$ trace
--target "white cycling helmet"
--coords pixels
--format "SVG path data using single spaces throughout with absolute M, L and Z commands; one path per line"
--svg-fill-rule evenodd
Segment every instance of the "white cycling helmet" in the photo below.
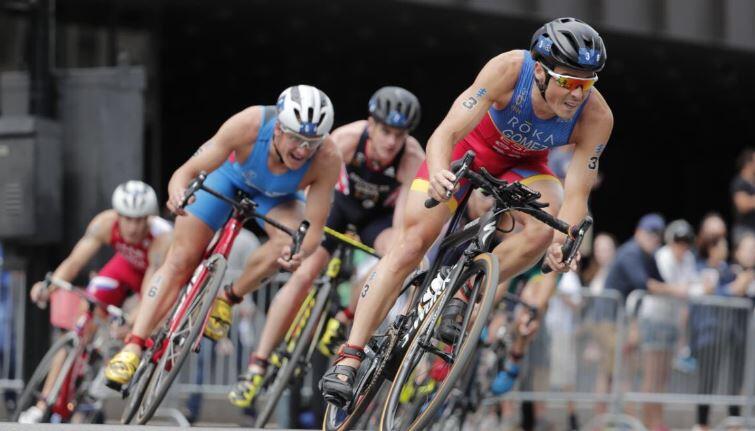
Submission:
M 132 180 L 119 185 L 112 194 L 112 206 L 118 214 L 128 217 L 144 217 L 150 215 L 158 215 L 158 203 L 156 194 L 153 188 L 147 184 L 141 181 Z
M 332 103 L 326 94 L 313 86 L 305 85 L 296 85 L 288 88 L 282 92 L 278 99 L 277 105 L 278 121 L 284 130 L 309 138 L 324 138 L 330 131 L 334 121 L 334 112 Z

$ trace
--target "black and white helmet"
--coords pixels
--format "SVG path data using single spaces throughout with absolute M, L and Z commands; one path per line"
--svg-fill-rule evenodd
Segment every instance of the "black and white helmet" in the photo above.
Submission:
M 532 58 L 543 63 L 552 70 L 557 66 L 561 66 L 575 70 L 591 72 L 600 72 L 605 65 L 607 57 L 605 46 L 601 37 L 591 26 L 578 19 L 566 17 L 556 19 L 545 24 L 533 34 L 530 45 L 530 50 Z
M 420 103 L 415 95 L 407 90 L 400 87 L 392 86 L 388 86 L 378 89 L 370 99 L 368 104 L 369 114 L 379 121 L 389 126 L 411 131 L 419 124 L 421 113 Z
M 334 111 L 332 103 L 326 94 L 313 86 L 305 85 L 297 85 L 288 88 L 282 92 L 278 99 L 277 105 L 278 121 L 284 130 L 296 133 L 304 137 L 321 138 L 326 136 L 332 128 L 334 120 Z
M 158 203 L 156 194 L 153 188 L 147 184 L 141 181 L 131 180 L 118 186 L 113 193 L 112 198 L 112 206 L 119 215 L 135 218 L 158 214 Z

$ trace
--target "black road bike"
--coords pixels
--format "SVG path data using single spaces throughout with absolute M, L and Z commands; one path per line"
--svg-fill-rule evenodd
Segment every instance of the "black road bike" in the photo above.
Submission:
M 481 331 L 488 323 L 488 318 L 494 306 L 499 273 L 499 259 L 489 252 L 494 248 L 494 237 L 503 216 L 511 211 L 523 212 L 567 235 L 563 248 L 564 262 L 571 262 L 592 222 L 589 217 L 572 227 L 543 210 L 548 205 L 538 201 L 540 194 L 520 183 L 510 183 L 497 179 L 482 168 L 479 173 L 471 170 L 474 153 L 470 151 L 461 160 L 451 164 L 457 179 L 467 178 L 473 187 L 494 198 L 493 207 L 482 216 L 462 226 L 462 219 L 469 193 L 461 202 L 440 245 L 438 255 L 429 270 L 416 274 L 403 289 L 415 289 L 407 312 L 397 317 L 387 331 L 373 336 L 364 348 L 366 356 L 356 375 L 352 400 L 336 405 L 331 401 L 326 410 L 323 426 L 326 430 L 351 429 L 386 380 L 392 380 L 382 414 L 380 428 L 386 430 L 418 430 L 427 428 L 443 405 L 455 383 L 465 371 L 477 347 Z M 444 377 L 424 399 L 407 404 L 400 402 L 402 390 L 428 372 L 436 358 L 440 358 L 449 367 Z M 440 318 L 444 309 L 462 288 L 468 299 L 460 313 L 462 331 L 451 345 L 442 342 L 436 334 Z M 424 205 L 431 207 L 439 203 L 429 198 Z

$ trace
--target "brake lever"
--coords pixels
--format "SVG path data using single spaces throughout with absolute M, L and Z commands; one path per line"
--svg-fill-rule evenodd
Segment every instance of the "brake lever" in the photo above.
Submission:
M 587 216 L 577 225 L 572 226 L 569 230 L 569 234 L 564 242 L 562 246 L 562 262 L 570 265 L 577 253 L 587 232 L 593 224 L 593 220 L 591 216 Z M 545 262 L 541 265 L 541 270 L 544 275 L 554 270 Z
M 290 254 L 287 261 L 290 261 L 293 257 L 296 254 L 300 251 L 303 240 L 310 226 L 310 222 L 306 220 L 301 222 L 298 228 L 294 233 L 293 238 L 293 243 Z
M 474 151 L 470 150 L 465 153 L 463 158 L 452 163 L 450 168 L 454 171 L 455 179 L 451 188 L 452 189 L 446 191 L 446 198 L 450 199 L 451 195 L 461 179 L 465 174 L 467 170 L 471 168 L 472 162 L 475 157 Z M 429 209 L 436 206 L 441 202 L 433 198 L 429 198 L 424 202 L 425 207 Z M 457 165 L 459 169 L 456 169 Z
M 182 200 L 179 205 L 179 209 L 183 209 L 188 205 L 189 201 L 194 194 L 201 189 L 203 184 L 207 177 L 207 173 L 205 171 L 201 171 L 198 176 L 189 183 L 189 185 L 184 193 L 184 196 Z

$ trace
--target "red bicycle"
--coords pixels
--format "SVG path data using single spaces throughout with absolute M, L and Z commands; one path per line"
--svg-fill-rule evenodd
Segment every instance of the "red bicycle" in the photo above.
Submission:
M 83 414 L 81 422 L 90 422 L 96 419 L 98 408 L 82 408 L 90 401 L 97 402 L 89 394 L 92 384 L 102 365 L 106 349 L 101 349 L 109 338 L 101 333 L 90 329 L 90 323 L 96 318 L 95 311 L 98 307 L 106 312 L 110 317 L 118 320 L 120 324 L 125 324 L 126 314 L 118 307 L 102 303 L 82 289 L 75 287 L 67 281 L 54 278 L 49 272 L 45 279 L 46 287 L 54 286 L 67 290 L 76 294 L 87 302 L 87 310 L 79 318 L 74 329 L 66 333 L 53 343 L 33 373 L 19 399 L 13 421 L 18 421 L 22 413 L 36 405 L 41 411 L 40 422 L 49 422 L 54 417 L 59 422 L 68 422 L 78 410 Z
M 190 351 L 198 352 L 204 326 L 209 318 L 213 302 L 219 290 L 227 265 L 228 256 L 236 237 L 245 223 L 253 218 L 259 218 L 293 237 L 292 255 L 297 253 L 310 224 L 305 219 L 295 231 L 256 212 L 256 204 L 243 191 L 238 191 L 235 199 L 229 198 L 203 185 L 207 174 L 201 173 L 189 186 L 181 206 L 187 205 L 189 200 L 197 191 L 202 190 L 232 205 L 233 212 L 225 224 L 218 239 L 206 252 L 204 258 L 181 293 L 178 301 L 169 318 L 158 333 L 149 340 L 138 367 L 131 381 L 121 389 L 124 398 L 129 397 L 120 422 L 127 424 L 134 420 L 139 424 L 145 424 L 151 419 L 177 376 Z

